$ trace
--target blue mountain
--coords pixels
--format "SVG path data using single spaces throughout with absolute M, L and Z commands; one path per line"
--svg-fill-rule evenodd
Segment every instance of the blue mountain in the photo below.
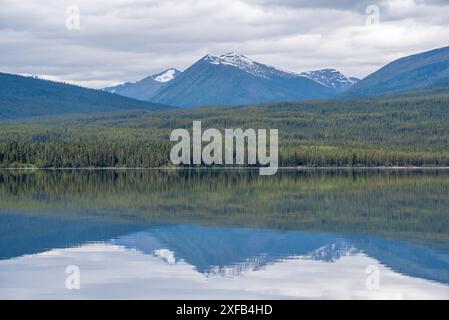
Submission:
M 359 82 L 349 89 L 344 95 L 350 97 L 358 97 L 373 96 L 410 91 L 423 88 L 445 85 L 449 84 L 449 47 L 445 47 L 405 57 L 392 62 L 388 64 Z
M 253 61 L 242 55 L 235 53 L 230 53 L 219 56 L 207 55 L 180 74 L 166 86 L 157 91 L 150 101 L 158 103 L 183 107 L 191 107 L 209 105 L 236 105 L 260 103 L 279 101 L 330 98 L 336 96 L 338 92 L 333 88 L 300 74 L 285 71 Z

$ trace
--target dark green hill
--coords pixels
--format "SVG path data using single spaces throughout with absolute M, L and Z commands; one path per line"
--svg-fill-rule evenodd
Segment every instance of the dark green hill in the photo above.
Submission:
M 22 119 L 37 116 L 45 116 L 67 114 L 79 114 L 105 112 L 120 110 L 132 110 L 139 109 L 151 111 L 160 111 L 169 107 L 157 104 L 139 101 L 99 90 L 85 88 L 68 84 L 10 74 L 0 73 L 0 120 L 9 120 Z

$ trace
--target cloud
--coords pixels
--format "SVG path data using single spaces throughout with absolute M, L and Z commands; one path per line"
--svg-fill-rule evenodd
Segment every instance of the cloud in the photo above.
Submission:
M 219 54 L 230 51 L 238 51 L 256 60 L 296 72 L 328 67 L 334 67 L 349 75 L 363 77 L 395 58 L 425 50 L 449 45 L 449 7 L 445 1 L 431 0 L 314 1 L 294 0 L 163 0 L 134 0 L 98 1 L 78 0 L 67 1 L 53 0 L 40 1 L 34 0 L 2 0 L 0 15 L 0 72 L 36 74 L 92 87 L 101 87 L 124 81 L 134 81 L 169 67 L 185 68 L 207 53 Z M 80 30 L 70 30 L 65 27 L 67 5 L 77 5 L 80 11 Z M 378 5 L 380 12 L 380 25 L 367 25 L 366 7 L 367 3 Z
M 379 5 L 383 1 L 375 0 L 342 0 L 338 1 L 332 0 L 317 0 L 313 1 L 309 0 L 244 0 L 249 3 L 256 4 L 264 6 L 282 6 L 300 8 L 330 8 L 340 10 L 345 10 L 358 11 L 363 10 L 369 5 Z

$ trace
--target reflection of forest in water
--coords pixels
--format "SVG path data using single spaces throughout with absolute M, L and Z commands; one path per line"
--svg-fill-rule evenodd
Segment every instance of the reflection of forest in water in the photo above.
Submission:
M 386 234 L 445 240 L 449 240 L 449 172 L 434 170 L 423 171 L 389 170 L 329 170 L 283 171 L 274 176 L 259 176 L 257 171 L 239 171 L 119 170 L 49 171 L 0 171 L 0 213 L 22 213 L 61 218 L 92 218 L 109 221 L 191 223 L 220 226 L 235 226 L 258 227 L 282 230 L 302 230 Z

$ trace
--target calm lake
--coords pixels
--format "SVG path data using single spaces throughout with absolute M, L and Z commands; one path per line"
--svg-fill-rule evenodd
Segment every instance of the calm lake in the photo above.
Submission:
M 104 170 L 62 171 L 0 171 L 0 298 L 48 299 L 110 298 L 155 299 L 365 299 L 449 299 L 449 170 L 374 170 L 284 170 L 273 176 L 259 176 L 257 171 Z

